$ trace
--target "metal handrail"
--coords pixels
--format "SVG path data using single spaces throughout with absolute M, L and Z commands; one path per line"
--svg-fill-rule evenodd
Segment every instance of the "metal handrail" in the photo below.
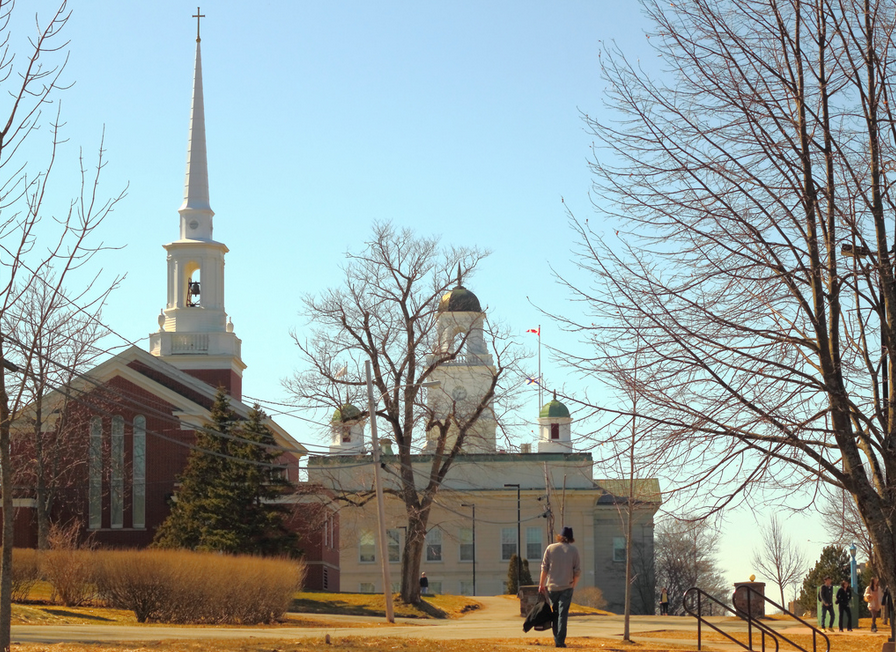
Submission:
M 780 648 L 775 632 L 766 625 L 757 621 L 751 617 L 747 619 L 748 623 L 748 646 L 702 617 L 702 597 L 707 598 L 735 616 L 741 617 L 740 614 L 698 587 L 692 587 L 686 591 L 683 597 L 683 607 L 688 614 L 696 618 L 698 623 L 698 633 L 697 638 L 698 650 L 702 650 L 702 625 L 705 624 L 734 643 L 747 650 L 752 651 L 752 632 L 749 628 L 753 620 L 762 634 L 762 650 L 765 651 L 765 635 L 769 634 L 775 644 L 775 652 Z M 696 594 L 697 610 L 696 614 L 688 605 L 688 597 Z
M 767 597 L 762 593 L 750 586 L 746 585 L 741 585 L 735 589 L 734 596 L 742 589 L 747 590 L 747 611 L 748 619 L 742 613 L 738 612 L 738 616 L 748 621 L 748 629 L 750 621 L 756 621 L 752 616 L 751 603 L 750 596 L 754 594 L 783 613 L 798 621 L 812 630 L 813 652 L 817 652 L 817 640 L 816 635 L 819 634 L 825 639 L 826 644 L 826 648 L 825 652 L 830 652 L 830 641 L 828 637 L 816 627 Z M 775 636 L 782 639 L 803 652 L 809 652 L 779 632 L 775 632 Z M 762 624 L 757 621 L 757 625 Z

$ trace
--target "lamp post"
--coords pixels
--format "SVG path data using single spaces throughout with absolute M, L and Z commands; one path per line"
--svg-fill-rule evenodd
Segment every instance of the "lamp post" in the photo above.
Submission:
M 376 418 L 376 402 L 374 398 L 372 377 L 370 360 L 366 360 L 365 365 L 368 400 L 368 409 L 371 426 L 371 439 L 377 509 L 379 550 L 381 559 L 383 588 L 386 618 L 389 623 L 394 623 L 394 611 L 388 555 L 384 499 L 381 474 L 380 449 L 377 433 Z M 423 387 L 435 387 L 441 384 L 438 380 L 419 384 Z
M 475 504 L 470 504 L 462 503 L 461 507 L 468 507 L 472 508 L 472 545 L 473 567 L 472 579 L 473 583 L 473 596 L 476 596 L 476 527 Z
M 517 549 L 517 561 L 516 578 L 518 593 L 520 588 L 522 559 L 521 561 L 521 523 L 520 500 L 520 484 L 507 483 L 503 484 L 505 488 L 516 488 L 517 492 Z

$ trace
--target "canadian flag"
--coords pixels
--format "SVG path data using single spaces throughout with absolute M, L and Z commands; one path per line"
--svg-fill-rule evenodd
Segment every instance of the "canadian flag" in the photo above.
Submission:
M 528 333 L 533 333 L 539 336 L 540 336 L 540 327 L 538 328 L 533 329 L 529 329 L 525 332 Z

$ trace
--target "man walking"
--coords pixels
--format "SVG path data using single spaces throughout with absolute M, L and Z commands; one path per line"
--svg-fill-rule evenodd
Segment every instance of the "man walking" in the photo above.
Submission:
M 830 629 L 832 632 L 835 619 L 833 607 L 833 598 L 832 577 L 824 577 L 824 583 L 820 588 L 818 592 L 818 600 L 822 603 L 821 618 L 822 630 L 825 631 L 826 614 L 830 613 Z
M 568 618 L 572 595 L 581 573 L 580 557 L 577 549 L 571 545 L 574 541 L 572 527 L 565 526 L 556 538 L 557 542 L 548 546 L 544 553 L 538 591 L 547 593 L 553 605 L 555 617 L 552 627 L 556 647 L 565 648 Z

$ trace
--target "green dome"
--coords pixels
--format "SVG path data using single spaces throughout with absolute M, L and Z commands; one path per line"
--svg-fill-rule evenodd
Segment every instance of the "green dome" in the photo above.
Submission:
M 476 295 L 460 285 L 459 285 L 441 297 L 438 309 L 438 313 L 449 312 L 482 312 L 479 300 Z
M 539 418 L 570 418 L 570 413 L 567 407 L 557 400 L 555 392 L 553 399 L 548 403 L 543 406 L 539 413 Z
M 346 403 L 342 407 L 335 410 L 331 422 L 345 422 L 357 419 L 362 415 L 361 411 L 353 405 Z

